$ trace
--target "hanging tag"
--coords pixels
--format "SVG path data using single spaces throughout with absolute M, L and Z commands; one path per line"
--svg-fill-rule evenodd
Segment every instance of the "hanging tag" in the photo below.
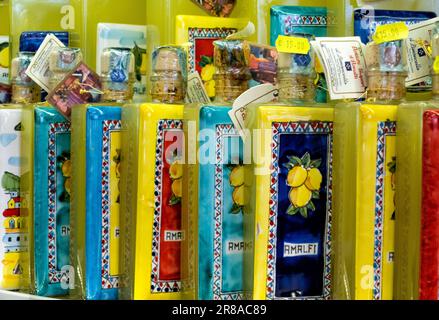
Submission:
M 406 81 L 406 86 L 410 86 L 425 82 L 431 83 L 430 69 L 431 47 L 431 36 L 432 32 L 435 27 L 437 22 L 439 22 L 439 18 L 434 18 L 409 27 L 409 34 L 407 42 L 407 53 L 408 73 L 408 77 Z
M 388 42 L 399 40 L 407 39 L 409 35 L 409 29 L 407 25 L 403 22 L 398 22 L 396 23 L 392 23 L 390 24 L 377 26 L 375 34 L 372 37 L 373 41 L 378 44 Z
M 101 94 L 101 86 L 100 77 L 86 65 L 82 62 L 80 62 L 73 72 L 69 73 L 53 91 L 49 93 L 47 100 L 51 105 L 55 106 L 66 119 L 70 120 L 71 113 L 71 109 L 76 105 L 88 103 L 98 102 Z
M 49 70 L 49 58 L 51 53 L 55 48 L 60 47 L 66 47 L 54 34 L 48 34 L 45 38 L 38 50 L 32 59 L 25 73 L 38 85 L 48 93 L 51 89 L 49 84 L 51 74 Z
M 307 38 L 287 36 L 280 35 L 277 39 L 276 42 L 276 47 L 278 51 L 279 52 L 283 53 L 300 54 L 308 54 L 311 48 L 309 40 Z
M 248 22 L 247 26 L 243 29 L 236 32 L 226 37 L 227 40 L 237 40 L 244 39 L 248 38 L 253 35 L 256 31 L 255 25 L 251 22 Z
M 187 92 L 186 101 L 189 103 L 210 104 L 211 102 L 205 87 L 201 78 L 198 72 L 196 71 L 192 73 L 191 72 L 188 76 L 187 87 Z
M 271 84 L 262 84 L 249 89 L 242 94 L 237 98 L 233 104 L 232 110 L 228 113 L 236 129 L 241 136 L 245 143 L 247 136 L 248 133 L 246 129 L 247 108 L 253 104 L 259 104 L 273 102 L 277 100 L 279 91 L 277 87 Z
M 327 38 L 323 37 L 315 40 L 311 43 L 324 68 L 327 79 L 329 93 L 332 100 L 349 99 L 358 99 L 365 95 L 367 85 L 366 71 L 367 72 L 365 57 L 363 51 L 363 46 L 360 37 Z

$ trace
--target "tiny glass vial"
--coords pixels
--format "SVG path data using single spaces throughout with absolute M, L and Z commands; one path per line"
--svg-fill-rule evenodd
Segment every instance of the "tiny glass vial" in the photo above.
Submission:
M 102 91 L 103 89 L 102 101 L 107 102 L 113 102 L 120 103 L 130 101 L 134 95 L 133 86 L 135 79 L 135 60 L 130 48 L 106 48 L 103 52 L 101 57 L 102 75 L 101 73 Z
M 313 51 L 312 49 L 306 54 L 279 53 L 278 68 L 279 96 L 280 102 L 288 104 L 300 102 L 311 102 L 315 100 L 316 93 L 315 78 L 316 80 L 315 63 L 315 56 Z M 300 35 L 297 34 L 293 37 L 300 37 L 310 39 L 312 36 Z
M 214 63 L 216 70 L 214 77 L 215 82 L 216 94 L 215 102 L 222 103 L 220 102 L 231 103 L 249 88 L 249 80 L 251 79 L 251 75 L 249 67 L 250 55 L 250 47 L 248 42 L 240 40 L 218 40 L 214 42 Z
M 368 69 L 368 85 L 367 96 L 368 102 L 374 102 L 378 101 L 385 102 L 397 102 L 403 100 L 406 94 L 407 63 L 406 50 L 406 44 L 404 39 L 377 44 L 373 42 L 369 43 L 366 47 L 366 61 Z
M 50 53 L 49 62 L 49 69 L 51 73 L 50 84 L 50 88 L 53 90 L 66 76 L 68 74 L 73 71 L 76 66 L 83 60 L 83 56 L 81 50 L 78 48 L 60 47 L 55 49 Z
M 174 46 L 162 46 L 153 51 L 152 62 L 153 73 L 151 77 L 151 93 L 152 101 L 156 103 L 168 103 L 166 104 L 180 103 L 184 102 L 186 94 L 187 84 L 187 55 L 185 51 L 182 47 Z
M 12 103 L 23 104 L 30 103 L 34 103 L 39 101 L 40 94 L 40 90 L 36 83 L 25 73 L 35 53 L 27 52 L 20 52 L 17 57 L 12 60 L 11 69 L 12 95 Z

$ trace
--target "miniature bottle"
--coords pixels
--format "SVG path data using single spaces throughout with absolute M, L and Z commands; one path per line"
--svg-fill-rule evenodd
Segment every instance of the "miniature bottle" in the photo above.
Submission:
M 29 66 L 30 62 L 34 55 L 34 53 L 28 52 L 20 52 L 16 58 L 12 60 L 11 71 L 12 93 L 12 103 L 19 104 L 24 104 L 35 103 L 39 101 L 40 89 L 35 83 L 26 73 L 27 67 Z
M 438 300 L 438 275 L 437 271 L 439 254 L 437 243 L 439 236 L 437 232 L 437 205 L 438 201 L 435 191 L 437 183 L 437 166 L 435 165 L 437 149 L 437 130 L 439 87 L 439 70 L 435 64 L 432 69 L 433 89 L 433 101 L 404 103 L 398 107 L 397 161 L 397 170 L 395 250 L 395 269 L 394 298 L 398 300 Z M 439 50 L 439 25 L 435 26 L 432 37 L 433 60 L 438 62 Z
M 394 240 L 395 215 L 396 133 L 397 106 L 405 97 L 405 80 L 407 76 L 406 50 L 404 39 L 377 44 L 372 42 L 367 45 L 365 57 L 368 68 L 368 79 L 367 100 L 363 103 L 357 102 L 337 104 L 335 115 L 334 144 L 334 246 L 335 250 L 334 279 L 334 299 L 372 300 L 393 300 Z
M 32 259 L 31 272 L 32 278 L 31 291 L 37 295 L 51 297 L 68 295 L 74 281 L 74 271 L 71 266 L 70 255 L 70 205 L 72 180 L 71 146 L 71 125 L 57 109 L 47 103 L 35 103 L 26 106 L 23 111 L 23 140 L 22 151 L 26 158 L 23 176 L 21 182 L 24 203 L 22 205 L 29 213 L 32 218 Z M 50 82 L 54 88 L 63 78 L 65 74 L 72 72 L 76 65 L 75 63 L 66 64 L 67 59 L 70 62 L 74 60 L 70 54 L 64 55 L 63 52 L 75 52 L 74 57 L 81 56 L 79 49 L 68 49 L 64 48 L 51 53 L 49 71 L 51 75 Z
M 182 298 L 181 290 L 182 286 L 180 262 L 182 241 L 187 237 L 182 228 L 181 214 L 183 162 L 183 107 L 187 83 L 187 55 L 184 49 L 178 46 L 157 47 L 152 54 L 151 103 L 125 105 L 122 113 L 123 135 L 121 196 L 121 210 L 126 214 L 122 222 L 122 249 L 121 266 L 123 275 L 121 299 L 150 300 L 173 300 Z
M 332 252 L 333 174 L 333 132 L 334 108 L 328 105 L 315 103 L 315 54 L 311 48 L 307 54 L 279 53 L 278 71 L 279 103 L 266 104 L 249 107 L 248 126 L 252 133 L 252 145 L 253 163 L 248 169 L 245 180 L 249 187 L 250 193 L 245 225 L 245 243 L 250 243 L 253 249 L 247 251 L 244 270 L 245 289 L 252 299 L 263 300 L 286 299 L 290 300 L 331 299 Z M 309 35 L 293 34 L 292 37 L 310 39 Z
M 75 106 L 72 110 L 72 165 L 73 169 L 72 178 L 72 208 L 71 212 L 72 226 L 72 261 L 76 275 L 74 295 L 87 300 L 111 300 L 118 299 L 118 289 L 120 285 L 119 257 L 120 237 L 120 188 L 121 166 L 121 131 L 122 127 L 121 116 L 123 104 L 129 102 L 133 96 L 134 70 L 134 57 L 130 49 L 122 48 L 108 48 L 103 51 L 101 59 L 102 71 L 101 77 L 102 83 L 102 102 Z
M 75 69 L 79 62 L 83 60 L 82 50 L 78 48 L 64 47 L 58 47 L 53 49 L 50 54 L 49 61 L 49 68 L 51 73 L 50 82 L 49 86 L 52 90 L 71 72 Z
M 185 107 L 184 126 L 186 141 L 186 168 L 183 186 L 183 221 L 185 237 L 182 261 L 184 276 L 184 298 L 207 300 L 244 299 L 242 272 L 244 250 L 243 229 L 245 190 L 243 179 L 244 162 L 242 141 L 228 114 L 232 108 L 231 103 L 249 88 L 250 73 L 249 66 L 250 48 L 248 42 L 240 40 L 216 40 L 214 44 L 214 56 L 216 91 L 215 103 L 204 105 L 191 105 Z

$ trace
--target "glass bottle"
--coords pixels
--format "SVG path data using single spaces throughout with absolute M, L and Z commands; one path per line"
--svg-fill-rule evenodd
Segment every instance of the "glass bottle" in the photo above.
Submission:
M 365 57 L 368 68 L 369 85 L 365 102 L 342 103 L 336 106 L 334 137 L 334 236 L 335 263 L 334 268 L 334 299 L 393 300 L 394 240 L 395 216 L 396 130 L 397 107 L 405 97 L 405 80 L 407 76 L 406 48 L 404 39 L 378 44 L 372 42 L 367 45 Z
M 50 52 L 49 63 L 49 69 L 51 74 L 49 86 L 53 91 L 56 87 L 69 73 L 73 71 L 76 66 L 83 60 L 82 50 L 78 48 L 64 47 L 58 47 Z
M 438 274 L 436 273 L 439 253 L 437 249 L 438 229 L 436 207 L 438 201 L 434 190 L 437 184 L 437 168 L 435 161 L 437 142 L 437 127 L 439 88 L 439 71 L 434 64 L 432 68 L 433 90 L 432 89 L 433 99 L 429 101 L 405 103 L 401 104 L 398 109 L 397 164 L 397 178 L 395 249 L 395 269 L 394 298 L 400 300 L 436 300 L 438 289 Z M 432 59 L 436 62 L 439 55 L 439 25 L 436 25 L 432 35 Z
M 106 48 L 101 56 L 102 72 L 101 76 L 102 88 L 102 101 L 98 103 L 79 105 L 72 108 L 72 203 L 71 217 L 72 221 L 72 236 L 75 240 L 71 249 L 73 255 L 72 261 L 76 278 L 74 296 L 89 300 L 111 300 L 118 299 L 121 273 L 119 267 L 120 229 L 120 191 L 122 136 L 122 110 L 125 103 L 129 103 L 133 96 L 134 70 L 134 57 L 130 49 L 118 48 Z
M 329 105 L 315 102 L 315 58 L 312 49 L 306 54 L 279 53 L 278 77 L 279 81 L 279 102 L 248 107 L 247 123 L 252 133 L 251 143 L 252 149 L 252 165 L 249 165 L 245 180 L 249 185 L 250 194 L 245 225 L 245 243 L 252 244 L 246 255 L 244 273 L 246 290 L 252 299 L 265 300 L 285 299 L 294 300 L 331 298 L 332 251 L 333 177 L 333 132 L 334 108 Z M 310 38 L 310 36 L 295 34 L 291 36 Z
M 40 89 L 32 79 L 27 76 L 26 71 L 34 54 L 30 52 L 20 52 L 16 58 L 12 60 L 11 71 L 12 93 L 12 103 L 19 104 L 26 104 L 35 103 L 39 101 Z
M 147 103 L 126 105 L 122 111 L 123 133 L 122 139 L 123 151 L 121 194 L 122 211 L 126 213 L 122 225 L 123 236 L 121 245 L 123 249 L 122 270 L 124 278 L 121 293 L 121 299 L 149 300 L 164 299 L 181 299 L 181 271 L 180 267 L 181 243 L 186 236 L 181 227 L 181 212 L 183 164 L 182 160 L 183 132 L 183 105 L 186 92 L 187 72 L 187 56 L 185 50 L 178 46 L 164 46 L 156 48 L 152 54 L 151 98 L 153 102 Z

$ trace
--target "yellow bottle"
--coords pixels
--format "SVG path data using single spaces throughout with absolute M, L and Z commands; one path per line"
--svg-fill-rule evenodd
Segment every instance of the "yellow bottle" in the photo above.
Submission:
M 183 141 L 183 104 L 186 91 L 187 71 L 187 56 L 182 48 L 174 46 L 164 46 L 154 50 L 152 58 L 151 97 L 153 103 L 126 105 L 122 112 L 123 136 L 122 173 L 122 210 L 125 218 L 121 221 L 123 234 L 121 263 L 124 277 L 120 298 L 142 300 L 181 299 L 181 269 L 180 265 L 181 243 L 186 236 L 181 227 L 181 210 L 183 163 L 182 153 Z
M 334 252 L 334 299 L 373 300 L 393 300 L 394 239 L 395 217 L 396 131 L 396 115 L 398 103 L 405 97 L 406 61 L 404 39 L 379 44 L 369 43 L 366 49 L 366 61 L 368 65 L 368 100 L 363 103 L 347 103 L 337 105 L 335 116 L 334 143 Z

